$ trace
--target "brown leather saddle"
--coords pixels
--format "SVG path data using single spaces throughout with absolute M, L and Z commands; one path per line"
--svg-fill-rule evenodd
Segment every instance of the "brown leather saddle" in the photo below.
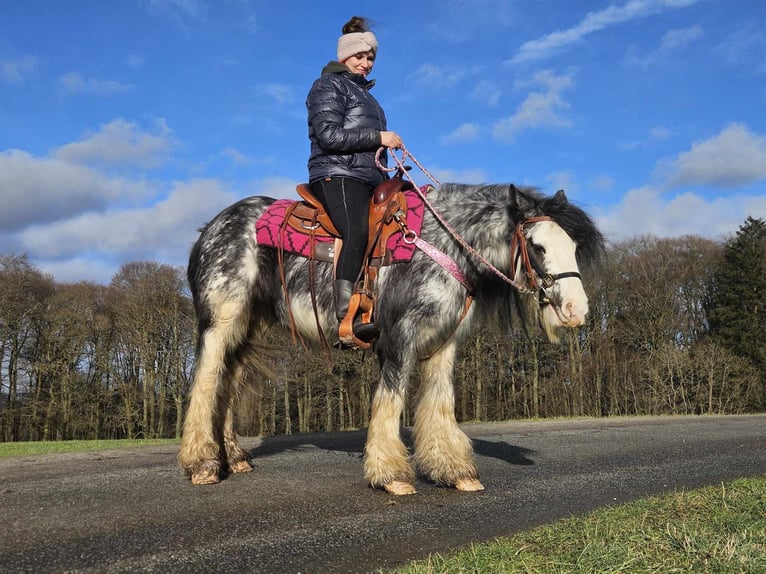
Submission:
M 403 192 L 414 188 L 412 183 L 403 179 L 401 172 L 377 186 L 370 200 L 369 217 L 369 231 L 365 262 L 355 286 L 355 291 L 350 300 L 348 315 L 340 322 L 339 339 L 347 347 L 367 349 L 371 346 L 353 336 L 353 322 L 358 314 L 364 322 L 372 322 L 375 303 L 377 296 L 376 285 L 377 269 L 386 262 L 386 249 L 390 235 L 403 230 L 399 222 L 406 222 L 407 202 Z M 291 227 L 300 232 L 308 235 L 312 238 L 336 238 L 334 244 L 325 242 L 312 243 L 312 259 L 324 254 L 323 259 L 334 260 L 333 251 L 338 254 L 343 245 L 340 235 L 322 205 L 312 194 L 309 185 L 304 183 L 297 186 L 296 190 L 303 201 L 296 202 L 287 209 L 282 225 Z M 328 250 L 332 253 L 317 253 L 321 250 Z M 313 283 L 309 288 L 314 291 Z M 312 302 L 316 298 L 312 294 Z

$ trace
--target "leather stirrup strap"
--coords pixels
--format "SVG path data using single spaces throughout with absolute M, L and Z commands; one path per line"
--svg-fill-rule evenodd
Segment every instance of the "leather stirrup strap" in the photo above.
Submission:
M 289 216 L 298 204 L 296 201 L 286 209 L 283 220 L 280 224 L 279 230 L 278 251 L 277 249 L 278 259 L 278 265 L 280 278 L 283 290 L 291 334 L 292 339 L 294 346 L 299 339 L 301 343 L 305 348 L 305 342 L 298 332 L 291 309 L 289 292 L 287 286 L 284 268 L 284 246 L 283 241 L 285 230 Z
M 309 263 L 309 290 L 320 343 L 322 350 L 329 359 L 331 353 L 330 346 L 323 331 L 318 311 L 318 307 L 316 295 L 316 238 L 313 224 L 316 224 L 316 214 L 312 219 L 312 229 L 309 235 L 309 244 L 310 248 Z

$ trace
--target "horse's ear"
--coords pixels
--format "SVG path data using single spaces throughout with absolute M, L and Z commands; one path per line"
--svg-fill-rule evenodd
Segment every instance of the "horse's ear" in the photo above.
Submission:
M 568 200 L 564 190 L 563 189 L 559 189 L 555 194 L 553 199 L 562 204 L 568 203 Z
M 526 218 L 531 217 L 537 214 L 537 206 L 533 199 L 525 194 L 518 188 L 514 184 L 510 184 L 509 191 L 510 204 L 514 211 L 518 213 L 521 218 Z

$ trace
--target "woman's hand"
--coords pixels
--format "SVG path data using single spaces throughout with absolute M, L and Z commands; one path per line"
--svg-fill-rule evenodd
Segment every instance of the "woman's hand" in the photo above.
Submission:
M 401 149 L 403 145 L 402 139 L 400 137 L 396 132 L 390 131 L 380 131 L 381 139 L 381 145 L 388 148 Z

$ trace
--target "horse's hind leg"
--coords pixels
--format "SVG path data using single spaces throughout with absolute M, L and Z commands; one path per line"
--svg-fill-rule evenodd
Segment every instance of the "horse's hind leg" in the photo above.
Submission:
M 409 371 L 401 368 L 397 369 L 390 363 L 383 363 L 381 379 L 374 396 L 370 424 L 368 430 L 364 461 L 365 477 L 374 488 L 384 488 L 387 492 L 397 495 L 415 494 L 415 474 L 410 464 L 407 449 L 400 438 L 400 420 L 404 405 L 406 384 L 408 376 L 400 373 Z
M 422 363 L 422 378 L 415 415 L 414 432 L 415 453 L 414 458 L 418 469 L 425 475 L 438 484 L 454 486 L 459 490 L 466 491 L 483 490 L 473 459 L 473 450 L 470 440 L 459 427 L 454 414 L 455 400 L 452 376 L 455 353 L 455 345 L 454 340 Z
M 230 407 L 226 416 L 224 431 L 224 442 L 228 467 L 230 473 L 243 473 L 250 472 L 254 469 L 248 460 L 250 456 L 248 452 L 241 447 L 238 441 L 236 433 L 233 426 L 233 413 Z
M 244 371 L 241 363 L 239 363 L 232 374 L 231 381 L 232 388 L 224 422 L 224 431 L 223 436 L 228 468 L 231 473 L 243 473 L 250 472 L 254 469 L 248 460 L 250 457 L 249 453 L 240 446 L 234 426 L 234 413 L 235 405 L 238 400 L 242 390 Z
M 210 325 L 203 332 L 199 343 L 189 405 L 184 423 L 184 430 L 179 459 L 182 467 L 191 478 L 193 484 L 214 484 L 220 481 L 220 476 L 225 420 L 232 395 L 231 374 L 227 366 L 227 360 L 232 357 L 237 347 L 242 344 L 248 329 L 247 301 L 234 298 L 215 306 L 211 314 Z

